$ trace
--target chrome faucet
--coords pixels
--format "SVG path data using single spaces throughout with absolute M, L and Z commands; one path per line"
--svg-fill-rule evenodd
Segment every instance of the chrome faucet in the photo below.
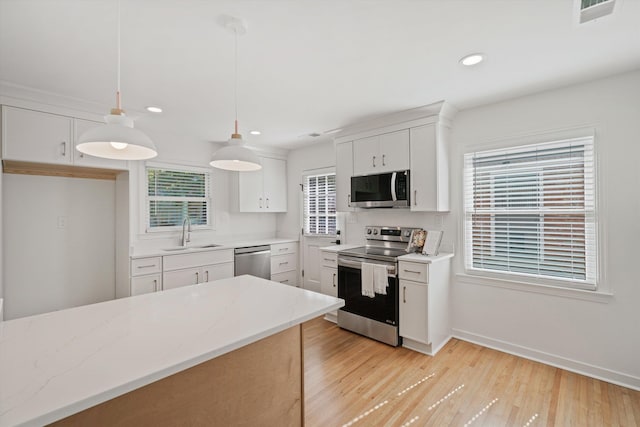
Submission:
M 191 221 L 189 216 L 187 215 L 184 220 L 183 222 L 182 229 L 182 246 L 185 248 L 190 241 L 191 225 Z M 185 234 L 185 228 L 188 223 L 188 227 Z

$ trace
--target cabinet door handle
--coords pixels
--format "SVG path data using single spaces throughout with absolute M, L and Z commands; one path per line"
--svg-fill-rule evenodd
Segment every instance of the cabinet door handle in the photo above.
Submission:
M 199 282 L 199 272 L 197 272 L 195 273 L 196 277 L 196 284 L 200 283 Z
M 336 287 L 336 273 L 333 273 L 333 287 Z
M 259 208 L 260 208 L 264 207 L 262 205 L 262 197 L 260 197 L 259 200 Z
M 414 206 L 418 205 L 417 204 L 417 190 L 414 190 Z
M 348 205 L 350 208 L 351 200 L 351 196 L 352 195 L 348 194 Z
M 376 156 L 373 156 L 372 159 L 372 164 L 375 169 L 376 166 L 375 162 Z
M 206 276 L 206 280 L 204 281 L 209 282 L 209 271 L 207 271 L 209 270 L 205 271 Z
M 61 144 L 62 148 L 62 156 L 66 156 L 66 143 L 64 140 Z
M 382 166 L 386 166 L 385 162 L 385 158 L 386 156 L 384 153 L 382 156 Z
M 268 210 L 269 206 L 269 198 L 266 198 L 266 207 Z
M 155 279 L 153 280 L 154 286 L 154 291 L 158 291 L 157 284 L 157 279 Z
M 406 286 L 403 286 L 403 303 L 406 303 Z

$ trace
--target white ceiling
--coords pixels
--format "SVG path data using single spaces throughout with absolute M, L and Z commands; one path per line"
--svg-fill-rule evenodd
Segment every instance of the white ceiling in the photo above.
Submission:
M 222 13 L 245 19 L 249 31 L 239 38 L 239 130 L 252 145 L 270 145 L 291 148 L 319 140 L 300 135 L 330 130 L 383 114 L 446 100 L 461 109 L 640 67 L 640 0 L 617 0 L 613 15 L 578 26 L 575 0 L 367 0 L 257 0 L 215 1 L 193 0 L 122 0 L 122 85 L 124 109 L 140 113 L 148 105 L 158 105 L 165 109 L 161 116 L 143 112 L 137 126 L 170 129 L 199 140 L 225 141 L 233 128 L 233 35 L 216 23 Z M 113 105 L 116 82 L 116 0 L 0 0 L 0 80 L 6 84 L 23 86 L 95 103 L 97 112 L 106 114 Z M 475 68 L 464 68 L 457 62 L 464 54 L 485 51 L 487 60 Z M 247 134 L 253 128 L 263 131 L 259 137 Z

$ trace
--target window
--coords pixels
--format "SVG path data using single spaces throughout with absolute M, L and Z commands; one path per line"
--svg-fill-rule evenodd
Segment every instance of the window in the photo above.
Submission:
M 207 226 L 211 225 L 210 218 L 211 203 L 210 194 L 210 177 L 208 171 L 192 169 L 179 169 L 147 166 L 146 170 L 147 186 L 147 231 L 166 230 L 182 226 L 184 219 L 188 216 L 193 226 Z
M 336 188 L 335 173 L 324 173 L 326 174 L 309 175 L 304 178 L 304 205 L 303 209 L 304 215 L 304 233 L 307 235 L 336 235 Z
M 596 280 L 596 231 L 593 138 L 587 137 L 499 150 L 467 153 L 464 160 L 465 186 L 465 265 L 467 270 L 502 273 L 532 277 L 557 284 L 560 280 L 566 286 L 595 290 Z

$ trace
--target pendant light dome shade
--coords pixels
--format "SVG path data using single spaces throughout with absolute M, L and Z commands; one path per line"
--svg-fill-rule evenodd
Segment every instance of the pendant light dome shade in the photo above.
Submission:
M 232 171 L 255 171 L 262 168 L 259 157 L 251 150 L 245 147 L 240 135 L 233 134 L 227 145 L 221 148 L 214 153 L 211 160 L 210 165 L 220 169 Z
M 246 26 L 243 20 L 234 17 L 223 15 L 219 20 L 221 25 L 234 34 L 235 45 L 234 54 L 234 61 L 235 65 L 234 80 L 235 120 L 234 132 L 226 145 L 215 152 L 210 163 L 213 167 L 225 170 L 243 172 L 260 170 L 262 167 L 259 157 L 251 150 L 244 146 L 244 141 L 238 131 L 238 125 L 237 74 L 238 76 L 237 67 L 238 62 L 237 57 L 237 37 L 246 33 Z
M 97 127 L 90 129 L 80 136 L 76 148 L 80 152 L 93 156 L 111 159 L 124 160 L 143 160 L 152 158 L 157 156 L 157 151 L 155 146 L 150 138 L 140 130 L 134 128 L 133 124 L 133 120 L 123 115 L 111 114 L 104 117 L 106 125 Z

